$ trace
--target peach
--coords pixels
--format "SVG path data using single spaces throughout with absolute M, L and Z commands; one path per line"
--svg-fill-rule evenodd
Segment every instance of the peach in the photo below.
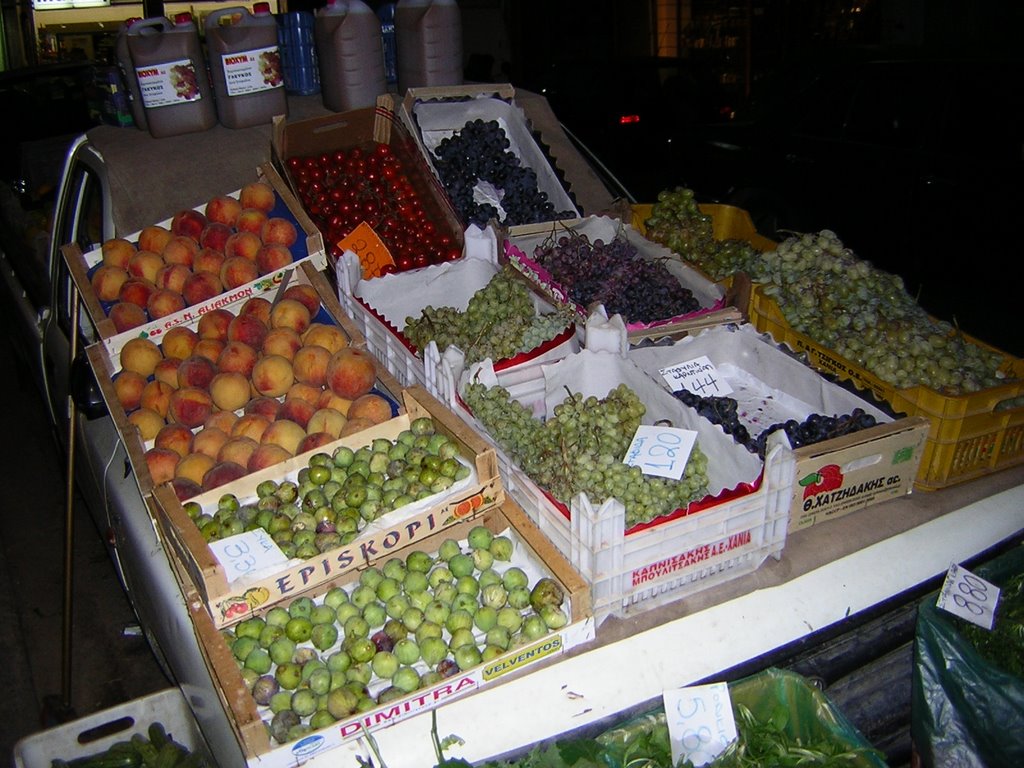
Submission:
M 372 392 L 360 396 L 354 399 L 347 414 L 348 418 L 365 418 L 377 425 L 391 419 L 393 415 L 391 403 L 383 397 Z
M 331 389 L 328 388 L 323 390 L 318 400 L 317 407 L 324 408 L 330 408 L 339 412 L 347 416 L 347 415 L 353 399 L 343 398 L 335 394 Z
M 192 430 L 183 424 L 172 422 L 165 425 L 154 438 L 154 446 L 171 450 L 177 453 L 179 457 L 183 457 L 190 453 L 194 437 Z
M 199 355 L 208 359 L 215 364 L 225 348 L 226 342 L 219 339 L 200 339 L 194 349 L 194 354 Z
M 340 432 L 339 437 L 346 437 L 374 426 L 374 423 L 364 418 L 355 418 L 351 419 L 348 419 Z
M 229 434 L 218 428 L 208 427 L 205 426 L 196 433 L 193 441 L 193 452 L 203 453 L 216 460 L 222 447 L 230 438 Z
M 230 195 L 218 195 L 211 198 L 205 206 L 205 215 L 208 221 L 221 224 L 230 227 L 234 226 L 238 216 L 242 209 L 242 205 L 239 199 Z
M 111 309 L 108 315 L 118 333 L 120 333 L 140 326 L 146 323 L 149 319 L 145 309 L 133 303 L 125 302 L 117 302 Z
M 213 402 L 211 396 L 206 390 L 195 387 L 184 387 L 175 390 L 171 397 L 168 408 L 168 418 L 172 421 L 182 424 L 191 429 L 202 425 L 213 411 Z
M 317 345 L 325 348 L 332 354 L 348 346 L 348 337 L 339 326 L 325 323 L 319 323 L 313 322 L 302 336 L 303 344 L 308 345 Z
M 250 400 L 243 409 L 246 414 L 255 414 L 263 416 L 269 422 L 275 420 L 281 405 L 281 401 L 273 397 L 258 395 Z
M 223 253 L 225 249 L 226 243 L 234 231 L 229 225 L 219 222 L 209 222 L 200 235 L 199 244 L 200 248 L 208 248 Z
M 191 355 L 200 337 L 196 331 L 184 325 L 180 325 L 171 328 L 164 334 L 161 344 L 163 355 L 168 358 L 185 359 Z
M 255 281 L 261 274 L 256 263 L 242 256 L 227 256 L 221 267 L 220 279 L 225 289 L 232 289 Z
M 185 235 L 190 237 L 198 242 L 202 232 L 207 223 L 206 215 L 194 209 L 186 209 L 180 211 L 173 216 L 170 227 L 171 232 L 175 235 Z
M 291 328 L 277 328 L 269 330 L 263 342 L 261 349 L 264 355 L 279 355 L 289 360 L 294 359 L 295 354 L 303 345 L 300 335 Z
M 239 201 L 242 208 L 255 208 L 264 212 L 270 212 L 276 204 L 276 194 L 273 188 L 269 183 L 262 181 L 254 181 L 243 186 L 239 193 Z
M 263 434 L 272 422 L 272 420 L 258 413 L 246 413 L 239 417 L 233 426 L 230 433 L 233 438 L 248 438 L 258 443 L 261 439 Z
M 196 271 L 186 279 L 182 291 L 186 304 L 190 306 L 202 303 L 220 294 L 223 290 L 219 275 L 206 271 Z
M 272 305 L 268 299 L 256 296 L 246 300 L 239 312 L 240 315 L 253 315 L 269 327 L 270 313 Z
M 299 444 L 306 435 L 305 429 L 296 422 L 286 419 L 278 419 L 270 424 L 264 432 L 260 440 L 261 444 L 274 444 L 283 448 L 293 456 L 296 452 Z
M 164 418 L 158 413 L 146 408 L 139 408 L 128 415 L 128 422 L 132 425 L 136 427 L 142 440 L 145 441 L 153 440 L 165 424 Z
M 316 406 L 306 400 L 299 398 L 287 399 L 282 403 L 277 415 L 276 421 L 287 420 L 293 422 L 302 428 L 304 432 L 310 419 L 316 410 Z
M 161 253 L 163 248 L 173 235 L 171 231 L 165 227 L 158 225 L 151 225 L 142 229 L 139 234 L 138 245 L 138 249 L 152 251 L 157 253 Z
M 268 220 L 268 213 L 257 208 L 243 208 L 239 214 L 234 226 L 239 231 L 247 231 L 259 235 L 261 234 L 263 225 Z
M 246 377 L 247 381 L 258 358 L 258 354 L 254 348 L 241 341 L 229 340 L 217 360 L 218 371 L 239 373 Z
M 320 448 L 333 442 L 337 439 L 336 436 L 326 432 L 309 432 L 306 436 L 300 443 L 296 451 L 296 455 L 319 449 Z
M 347 421 L 346 417 L 340 412 L 332 408 L 319 408 L 312 415 L 306 425 L 307 433 L 311 434 L 317 432 L 331 434 L 335 439 L 339 437 L 342 429 Z
M 208 491 L 215 488 L 228 484 L 248 474 L 248 470 L 243 466 L 231 461 L 217 462 L 207 471 L 203 478 L 202 486 L 204 491 Z
M 209 272 L 219 277 L 225 259 L 224 252 L 210 248 L 202 248 L 195 257 L 193 264 L 193 271 L 198 272 Z
M 270 326 L 274 328 L 288 327 L 292 329 L 301 336 L 308 328 L 311 322 L 311 314 L 305 305 L 294 299 L 283 298 L 271 309 Z
M 227 341 L 228 327 L 235 316 L 229 311 L 223 308 L 217 308 L 201 315 L 196 328 L 198 334 L 201 339 L 207 338 L 218 339 L 223 341 Z
M 240 314 L 233 317 L 227 328 L 227 342 L 235 341 L 243 343 L 255 350 L 261 348 L 268 331 L 266 324 L 253 314 Z
M 192 274 L 192 270 L 183 264 L 165 264 L 157 273 L 155 280 L 156 287 L 171 290 L 182 294 L 186 280 Z
M 163 356 L 158 345 L 148 338 L 139 337 L 128 340 L 122 348 L 119 354 L 120 363 L 122 370 L 128 370 L 136 372 L 146 378 L 152 375 L 158 362 Z
M 254 263 L 260 275 L 265 275 L 285 268 L 292 264 L 293 258 L 291 253 L 286 246 L 278 243 L 264 243 L 256 253 Z
M 333 354 L 327 367 L 326 380 L 327 387 L 340 397 L 353 400 L 371 390 L 376 380 L 376 368 L 373 356 L 364 350 L 351 347 L 347 347 Z
M 103 264 L 124 269 L 138 248 L 130 241 L 124 238 L 115 237 L 105 240 L 101 245 L 101 256 Z
M 224 255 L 228 258 L 235 256 L 243 257 L 255 262 L 256 255 L 263 244 L 259 235 L 251 232 L 241 231 L 235 231 L 227 240 L 224 245 Z
M 260 444 L 256 441 L 247 437 L 232 437 L 223 445 L 216 458 L 218 462 L 223 461 L 231 461 L 247 467 L 249 459 Z
M 251 376 L 253 387 L 262 395 L 273 397 L 279 397 L 284 395 L 295 381 L 291 361 L 279 355 L 268 355 L 259 359 L 253 369 Z
M 193 480 L 183 477 L 176 477 L 171 480 L 171 487 L 178 500 L 182 502 L 186 501 L 198 495 L 202 492 L 201 486 Z
M 157 486 L 173 479 L 175 469 L 180 458 L 179 454 L 171 449 L 159 447 L 153 447 L 145 452 L 144 457 L 151 478 Z
M 230 435 L 232 429 L 239 416 L 232 411 L 219 410 L 212 413 L 204 423 L 203 428 L 213 428 L 218 429 Z
M 267 443 L 259 445 L 250 457 L 247 466 L 248 472 L 255 472 L 287 460 L 292 457 L 292 454 L 282 447 L 276 444 Z
M 283 245 L 287 248 L 294 244 L 298 237 L 297 229 L 291 221 L 284 217 L 272 216 L 265 222 L 261 231 L 261 238 L 264 243 L 271 243 Z
M 178 375 L 177 370 L 181 360 L 174 357 L 167 357 L 165 351 L 165 357 L 159 361 L 154 370 L 153 376 L 155 381 L 159 381 L 165 383 L 174 388 L 178 387 Z
M 333 354 L 326 348 L 316 345 L 304 345 L 296 353 L 292 361 L 294 376 L 297 381 L 322 389 L 326 380 L 327 367 Z
M 320 395 L 322 391 L 320 387 L 297 381 L 289 389 L 285 396 L 285 400 L 292 399 L 299 399 L 304 400 L 312 405 L 317 406 Z
M 157 272 L 163 267 L 165 263 L 161 255 L 156 252 L 145 250 L 139 250 L 131 258 L 127 267 L 127 271 L 130 277 L 142 278 L 151 283 L 155 283 Z
M 96 269 L 90 279 L 91 286 L 98 300 L 102 302 L 112 302 L 118 299 L 122 285 L 131 277 L 125 268 L 111 264 L 103 263 Z
M 321 304 L 321 299 L 315 287 L 307 283 L 289 285 L 283 294 L 283 298 L 294 299 L 305 305 L 310 314 L 311 318 L 316 316 L 319 311 Z
M 192 268 L 196 256 L 200 250 L 199 242 L 191 237 L 180 235 L 176 235 L 169 240 L 160 254 L 165 264 L 179 264 Z
M 126 411 L 133 411 L 141 405 L 143 391 L 147 384 L 147 378 L 134 370 L 122 370 L 113 380 L 114 391 L 118 402 Z
M 147 382 L 141 395 L 140 404 L 141 407 L 155 412 L 160 415 L 162 420 L 166 417 L 169 405 L 170 398 L 176 387 L 153 378 L 153 380 Z
M 242 408 L 250 399 L 250 391 L 249 380 L 245 375 L 235 372 L 220 372 L 215 375 L 210 383 L 209 390 L 214 404 L 222 410 L 235 411 Z
M 145 310 L 150 296 L 156 289 L 155 283 L 143 278 L 133 277 L 130 276 L 121 286 L 118 297 L 118 301 L 134 304 Z
M 157 288 L 149 297 L 146 308 L 150 318 L 155 319 L 162 318 L 171 315 L 184 309 L 186 305 L 182 294 L 173 290 L 164 288 Z
M 215 464 L 215 460 L 205 454 L 196 452 L 191 452 L 180 460 L 175 469 L 175 476 L 186 478 L 202 486 L 202 480 L 204 476 Z
M 216 365 L 207 358 L 200 355 L 194 354 L 179 363 L 178 370 L 178 388 L 193 388 L 205 390 L 209 390 L 210 384 L 217 373 Z

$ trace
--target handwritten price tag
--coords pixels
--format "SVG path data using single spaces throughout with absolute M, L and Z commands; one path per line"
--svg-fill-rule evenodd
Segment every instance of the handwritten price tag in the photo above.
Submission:
M 711 762 L 738 736 L 727 683 L 714 683 L 663 692 L 664 707 L 671 745 L 673 765 L 678 765 L 685 758 L 695 766 L 701 766 Z
M 681 478 L 697 435 L 695 431 L 663 426 L 641 425 L 637 430 L 623 460 L 626 464 L 639 467 L 644 474 L 675 479 Z
M 733 391 L 727 382 L 720 374 L 707 356 L 701 356 L 691 360 L 658 370 L 672 391 L 687 390 L 695 395 L 707 397 L 728 395 Z
M 266 531 L 262 529 L 256 529 L 215 541 L 209 543 L 214 555 L 224 568 L 227 581 L 232 582 L 268 568 L 277 568 L 287 563 L 287 558 Z
M 950 566 L 938 597 L 937 607 L 988 630 L 992 629 L 1000 592 L 999 588 L 954 563 Z
M 386 246 L 372 227 L 365 222 L 362 222 L 337 244 L 342 250 L 350 250 L 358 256 L 362 269 L 362 278 L 367 279 L 380 276 L 382 268 L 387 265 L 394 265 L 395 261 Z

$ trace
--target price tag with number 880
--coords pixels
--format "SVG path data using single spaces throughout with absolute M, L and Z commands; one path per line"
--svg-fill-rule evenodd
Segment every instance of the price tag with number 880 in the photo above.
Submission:
M 998 587 L 954 563 L 950 567 L 936 603 L 937 607 L 986 629 L 992 629 L 1000 592 Z

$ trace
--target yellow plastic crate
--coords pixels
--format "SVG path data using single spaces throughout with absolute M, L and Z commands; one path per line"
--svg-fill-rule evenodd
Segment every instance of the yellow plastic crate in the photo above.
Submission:
M 1001 403 L 1024 396 L 1024 361 L 997 350 L 1004 356 L 999 370 L 1008 378 L 1006 384 L 959 396 L 946 395 L 926 386 L 898 389 L 854 363 L 790 327 L 775 300 L 765 295 L 760 286 L 754 285 L 750 305 L 750 320 L 757 330 L 768 333 L 777 341 L 807 354 L 810 364 L 817 369 L 854 382 L 890 404 L 896 412 L 927 417 L 931 423 L 915 485 L 919 490 L 935 490 L 966 481 L 1009 467 L 1024 463 L 1024 405 L 996 410 Z M 990 349 L 995 348 L 964 334 L 965 341 Z
M 735 239 L 748 241 L 757 250 L 763 252 L 774 250 L 777 246 L 776 242 L 758 233 L 749 214 L 745 209 L 723 204 L 702 204 L 697 207 L 704 214 L 712 217 L 712 235 L 717 240 Z M 632 212 L 631 225 L 640 232 L 646 235 L 645 221 L 650 217 L 654 204 L 635 204 L 631 206 Z

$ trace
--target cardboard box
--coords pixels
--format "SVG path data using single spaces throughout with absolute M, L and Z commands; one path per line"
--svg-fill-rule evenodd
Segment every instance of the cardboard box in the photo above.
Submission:
M 727 306 L 725 289 L 708 279 L 701 273 L 673 256 L 668 249 L 646 239 L 630 225 L 611 218 L 592 216 L 576 220 L 508 228 L 503 249 L 507 258 L 542 291 L 554 300 L 574 309 L 581 322 L 585 323 L 591 313 L 591 308 L 581 305 L 572 299 L 567 289 L 556 282 L 548 271 L 534 259 L 534 250 L 548 241 L 566 235 L 586 238 L 590 243 L 600 240 L 609 242 L 617 237 L 622 237 L 635 248 L 640 258 L 663 264 L 668 272 L 683 287 L 689 290 L 700 307 L 696 310 L 675 316 L 646 321 L 626 319 L 630 342 L 634 341 L 634 336 L 654 332 L 660 336 L 672 334 L 684 321 L 697 320 L 703 324 L 717 324 L 736 321 L 739 316 L 735 309 Z
M 145 452 L 153 445 L 152 440 L 143 440 L 139 431 L 129 420 L 129 414 L 119 401 L 114 386 L 114 380 L 121 369 L 119 352 L 129 340 L 142 337 L 148 338 L 159 346 L 167 329 L 157 322 L 144 329 L 139 329 L 112 336 L 87 348 L 87 355 L 110 414 L 120 434 L 142 494 L 152 491 L 154 484 L 145 457 Z M 236 315 L 250 298 L 257 296 L 272 302 L 283 286 L 298 285 L 310 285 L 316 289 L 321 301 L 321 309 L 313 321 L 338 327 L 348 341 L 348 347 L 365 348 L 363 337 L 341 310 L 323 273 L 314 268 L 312 262 L 304 261 L 288 273 L 288 282 L 278 281 L 254 291 L 243 291 L 229 303 L 215 302 L 216 308 L 226 310 Z M 396 403 L 401 387 L 386 371 L 378 368 L 376 391 Z M 178 324 L 195 330 L 201 317 L 207 313 L 203 312 Z
M 450 237 L 451 247 L 461 251 L 463 244 L 463 228 L 443 191 L 417 148 L 416 143 L 395 115 L 393 95 L 385 94 L 378 98 L 376 106 L 302 120 L 286 120 L 281 116 L 275 117 L 272 128 L 272 153 L 274 163 L 301 205 L 302 191 L 288 162 L 295 158 L 318 157 L 325 153 L 356 148 L 366 148 L 377 143 L 385 144 L 400 161 L 407 177 L 430 222 L 438 233 Z M 332 266 L 340 252 L 329 228 L 320 222 Z
M 264 718 L 270 719 L 269 712 L 257 705 L 240 674 L 239 665 L 222 634 L 214 626 L 199 596 L 186 588 L 186 599 L 202 650 L 221 695 L 223 705 L 249 766 L 264 768 L 283 768 L 323 754 L 364 734 L 364 729 L 372 732 L 393 723 L 436 708 L 453 699 L 501 682 L 558 659 L 564 653 L 595 638 L 595 623 L 589 611 L 590 600 L 586 584 L 515 503 L 508 499 L 474 521 L 465 521 L 410 546 L 392 552 L 390 556 L 405 559 L 413 549 L 436 554 L 442 542 L 450 537 L 463 543 L 472 526 L 483 524 L 496 534 L 507 534 L 514 542 L 513 560 L 508 563 L 556 580 L 568 601 L 566 626 L 473 667 L 458 672 L 442 681 L 366 711 L 351 715 L 294 742 L 279 744 L 271 739 Z M 319 603 L 329 586 L 351 587 L 359 581 L 360 574 L 354 571 L 304 594 Z M 380 681 L 371 680 L 371 691 L 380 690 Z
M 750 318 L 755 327 L 797 351 L 806 354 L 811 365 L 842 380 L 849 380 L 891 405 L 894 411 L 927 418 L 930 427 L 914 485 L 920 490 L 936 490 L 983 476 L 1002 469 L 1024 463 L 1024 383 L 1024 360 L 995 350 L 1002 358 L 999 370 L 1007 383 L 963 395 L 947 395 L 923 385 L 899 389 L 865 369 L 790 327 L 775 300 L 765 294 L 760 286 L 755 286 L 752 296 Z M 959 334 L 965 343 L 993 349 L 984 343 L 965 334 Z
M 293 265 L 308 259 L 318 269 L 323 269 L 327 262 L 321 235 L 286 186 L 282 178 L 270 164 L 263 164 L 254 180 L 261 179 L 271 184 L 276 192 L 276 204 L 269 215 L 286 219 L 296 227 L 299 237 L 290 248 L 293 258 Z M 102 261 L 101 243 L 83 254 L 77 243 L 64 244 L 61 250 L 78 291 L 86 313 L 96 328 L 99 338 L 106 339 L 119 333 L 108 315 L 113 303 L 99 301 L 90 280 Z M 279 283 L 287 269 L 282 269 L 271 274 L 263 275 L 253 282 L 222 293 L 210 300 L 145 324 L 144 328 L 167 327 L 187 321 L 201 312 L 244 296 L 253 295 Z M 169 230 L 173 216 L 155 223 Z M 137 243 L 140 231 L 124 237 L 133 243 Z M 203 201 L 194 208 L 202 214 L 208 201 Z M 241 190 L 226 193 L 237 198 Z
M 631 350 L 630 358 L 669 389 L 669 385 L 659 371 L 684 362 L 706 359 L 714 370 L 714 377 L 738 404 L 739 420 L 753 437 L 774 424 L 792 419 L 801 422 L 813 412 L 829 416 L 847 414 L 858 408 L 875 418 L 877 426 L 794 449 L 795 465 L 788 531 L 793 531 L 910 493 L 922 456 L 929 423 L 921 417 L 895 417 L 868 393 L 858 392 L 829 380 L 746 323 L 739 328 L 723 327 L 710 329 L 668 347 L 654 346 Z
M 434 173 L 439 178 L 435 163 L 438 144 L 459 132 L 468 123 L 475 120 L 494 121 L 502 128 L 509 141 L 508 151 L 515 155 L 523 166 L 530 168 L 536 173 L 538 189 L 553 206 L 554 214 L 550 220 L 579 217 L 580 212 L 555 168 L 555 160 L 543 152 L 535 140 L 530 122 L 515 99 L 515 92 L 510 84 L 409 88 L 403 98 L 400 110 L 400 119 L 414 138 Z M 500 211 L 500 192 L 485 191 L 486 182 L 477 185 L 479 194 L 492 201 Z M 506 223 L 503 215 L 500 223 Z M 463 221 L 464 227 L 471 222 Z
M 623 617 L 673 601 L 757 569 L 770 556 L 779 558 L 785 545 L 796 460 L 777 434 L 771 438 L 765 461 L 739 447 L 720 429 L 684 406 L 635 363 L 616 353 L 585 350 L 549 365 L 531 369 L 532 378 L 516 377 L 512 380 L 481 365 L 468 368 L 459 383 L 459 395 L 450 406 L 493 443 L 506 491 L 580 572 L 590 587 L 593 613 L 599 624 L 611 615 Z M 709 495 L 682 510 L 627 528 L 625 506 L 616 498 L 592 500 L 580 493 L 566 504 L 555 499 L 514 462 L 469 410 L 461 395 L 470 380 L 506 387 L 512 397 L 539 414 L 550 414 L 554 405 L 565 399 L 565 390 L 601 397 L 621 382 L 634 391 L 646 407 L 644 425 L 662 421 L 697 432 L 697 443 L 708 458 Z
M 342 445 L 355 449 L 370 445 L 376 437 L 392 441 L 418 417 L 432 417 L 437 429 L 456 443 L 462 463 L 471 468 L 471 475 L 445 491 L 388 512 L 364 527 L 352 541 L 308 559 L 291 559 L 283 566 L 261 570 L 232 579 L 234 572 L 219 560 L 170 487 L 166 484 L 153 488 L 159 511 L 159 522 L 169 542 L 171 552 L 182 563 L 210 613 L 215 627 L 229 626 L 246 618 L 252 612 L 288 600 L 298 591 L 315 588 L 390 556 L 393 552 L 466 519 L 475 519 L 504 500 L 504 493 L 493 452 L 486 442 L 433 397 L 418 387 L 402 390 L 402 412 L 395 418 L 204 493 L 190 500 L 200 505 L 205 513 L 214 514 L 221 496 L 232 493 L 243 503 L 256 501 L 258 484 L 265 480 L 296 480 L 299 471 L 309 466 L 309 460 L 316 452 L 331 455 Z

